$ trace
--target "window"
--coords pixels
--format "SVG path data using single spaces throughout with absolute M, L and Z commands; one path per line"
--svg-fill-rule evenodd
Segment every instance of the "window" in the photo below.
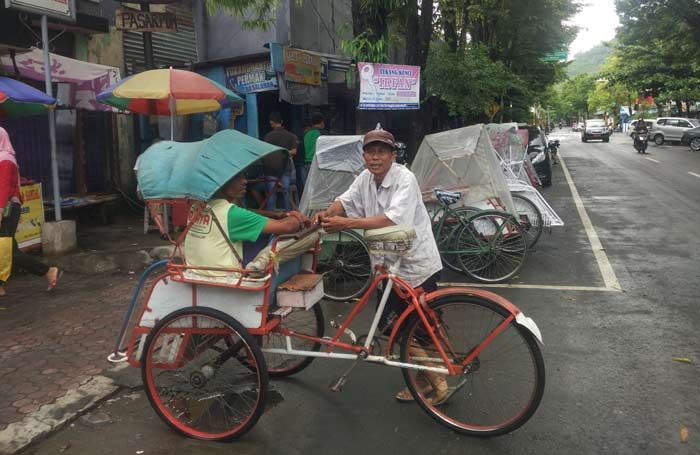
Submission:
M 666 125 L 667 120 L 665 119 L 661 119 L 657 121 L 657 124 L 660 125 Z
M 677 119 L 669 119 L 666 121 L 666 125 L 669 126 L 678 127 L 679 125 L 679 120 Z
M 679 120 L 678 122 L 678 126 L 684 128 L 691 128 L 691 124 L 688 122 L 684 120 Z

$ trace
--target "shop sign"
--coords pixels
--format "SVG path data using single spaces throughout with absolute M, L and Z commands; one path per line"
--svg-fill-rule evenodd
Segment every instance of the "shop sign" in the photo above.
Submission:
M 40 15 L 45 15 L 57 18 L 75 20 L 76 9 L 75 6 L 75 0 L 5 0 L 5 7 L 17 9 Z
M 272 66 L 269 59 L 259 61 L 239 64 L 226 68 L 226 83 L 229 88 L 241 94 L 278 90 L 278 84 L 276 76 L 272 70 Z
M 133 10 L 118 10 L 115 19 L 115 24 L 117 29 L 135 32 L 177 32 L 177 18 L 175 14 L 169 13 L 146 12 Z
M 284 48 L 284 64 L 285 80 L 301 84 L 319 86 L 321 83 L 321 57 L 302 50 L 289 48 Z
M 358 67 L 360 78 L 360 92 L 359 109 L 376 110 L 402 110 L 419 109 L 420 81 L 420 67 L 416 66 L 364 63 L 360 62 Z
M 23 203 L 15 237 L 20 249 L 24 249 L 41 244 L 41 232 L 44 221 L 44 215 L 41 182 L 36 184 L 26 185 L 20 187 Z

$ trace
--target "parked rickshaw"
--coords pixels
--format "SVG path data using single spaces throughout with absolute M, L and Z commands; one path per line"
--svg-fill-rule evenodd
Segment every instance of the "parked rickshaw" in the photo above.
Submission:
M 505 280 L 515 275 L 524 262 L 527 250 L 527 240 L 501 167 L 484 126 L 479 124 L 424 136 L 411 168 L 417 179 L 423 195 L 423 199 L 432 215 L 435 237 L 445 265 L 454 270 L 460 270 L 477 280 L 487 282 L 497 282 Z
M 339 196 L 348 189 L 354 180 L 366 168 L 362 153 L 362 135 L 352 136 L 320 136 L 317 142 L 315 155 L 311 165 L 299 207 L 300 211 L 309 216 L 325 209 Z M 363 230 L 348 230 L 324 235 L 318 262 L 318 272 L 323 274 L 325 298 L 335 301 L 347 301 L 361 297 L 371 283 L 371 271 L 369 250 L 363 239 Z
M 487 124 L 486 128 L 498 160 L 501 164 L 506 182 L 511 192 L 512 198 L 527 240 L 528 248 L 534 247 L 544 229 L 563 225 L 563 222 L 537 189 L 540 187 L 538 177 L 527 153 L 527 130 L 519 130 L 516 123 L 506 123 L 504 124 Z
M 543 395 L 545 375 L 540 347 L 541 336 L 536 324 L 507 300 L 488 291 L 466 288 L 448 288 L 427 294 L 413 288 L 395 273 L 403 253 L 409 249 L 416 233 L 409 227 L 398 226 L 365 232 L 364 240 L 373 256 L 372 283 L 332 336 L 324 336 L 326 325 L 319 301 L 323 294 L 323 281 L 317 271 L 320 233 L 317 226 L 292 236 L 279 236 L 242 269 L 189 267 L 182 245 L 190 228 L 208 215 L 206 201 L 229 180 L 258 159 L 279 149 L 229 129 L 199 143 L 182 144 L 166 141 L 147 149 L 139 165 L 139 186 L 148 203 L 166 204 L 183 198 L 191 202 L 192 212 L 188 225 L 175 241 L 175 254 L 147 271 L 137 287 L 132 303 L 144 296 L 142 308 L 129 308 L 122 333 L 110 361 L 125 361 L 141 369 L 145 392 L 157 415 L 174 430 L 189 437 L 218 441 L 236 439 L 251 429 L 265 410 L 269 379 L 299 373 L 316 357 L 362 361 L 401 368 L 407 385 L 420 407 L 444 426 L 465 435 L 490 436 L 508 433 L 525 423 L 535 412 Z M 382 348 L 376 335 L 379 319 L 392 289 L 407 300 L 407 308 L 395 323 Z M 420 378 L 428 372 L 441 375 L 448 383 L 448 393 L 437 402 Z M 368 307 L 376 310 L 366 336 L 352 337 L 348 328 L 358 314 Z M 381 283 L 385 284 L 377 306 L 367 304 Z M 335 381 L 331 389 L 339 391 L 347 379 L 349 370 Z M 199 271 L 216 271 L 216 277 L 205 277 Z M 156 277 L 149 277 L 153 270 L 160 270 Z

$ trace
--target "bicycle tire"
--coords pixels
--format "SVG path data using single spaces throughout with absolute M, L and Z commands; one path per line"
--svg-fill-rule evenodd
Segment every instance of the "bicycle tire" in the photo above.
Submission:
M 325 321 L 321 306 L 319 302 L 309 310 L 295 310 L 281 320 L 280 326 L 294 331 L 301 334 L 313 336 L 319 338 L 323 337 L 325 328 Z M 289 376 L 297 373 L 309 366 L 315 357 L 304 357 L 275 354 L 263 352 L 265 358 L 270 378 L 280 378 Z M 284 336 L 273 331 L 269 334 L 258 337 L 262 348 L 275 347 L 286 347 L 286 340 Z M 298 338 L 293 338 L 294 348 L 300 350 L 320 351 L 321 343 L 305 340 Z
M 268 394 L 268 374 L 263 354 L 248 330 L 232 317 L 220 311 L 204 307 L 191 307 L 178 310 L 168 315 L 156 324 L 147 337 L 142 357 L 142 377 L 146 394 L 157 415 L 176 432 L 192 438 L 213 441 L 229 441 L 239 438 L 253 427 L 264 411 Z M 168 385 L 169 378 L 172 386 Z
M 513 216 L 504 212 L 494 210 L 492 211 L 483 211 L 469 218 L 466 225 L 461 228 L 457 235 L 455 243 L 457 258 L 465 274 L 479 281 L 492 283 L 503 281 L 515 275 L 524 262 L 527 250 L 527 245 L 520 226 Z
M 316 272 L 323 274 L 324 280 L 324 290 L 325 298 L 333 301 L 344 302 L 361 297 L 372 282 L 372 270 L 369 250 L 362 236 L 351 230 L 345 230 L 337 233 L 327 234 L 322 238 L 321 249 Z
M 459 227 L 464 224 L 464 220 L 481 211 L 481 209 L 467 206 L 458 208 L 453 210 L 453 214 L 459 215 L 459 223 L 457 220 L 449 219 L 439 222 L 437 230 L 434 234 L 435 239 L 441 259 L 444 265 L 449 269 L 456 272 L 463 272 L 455 255 L 449 251 L 453 250 L 454 234 L 459 231 Z M 442 216 L 449 216 L 447 214 Z
M 526 239 L 528 249 L 532 249 L 539 239 L 543 231 L 544 227 L 543 218 L 540 209 L 527 197 L 517 194 L 511 194 L 516 210 L 520 217 L 520 223 L 523 228 L 523 233 Z
M 408 388 L 422 409 L 441 424 L 458 433 L 474 436 L 489 437 L 508 433 L 520 427 L 533 416 L 541 401 L 545 385 L 545 367 L 540 347 L 532 333 L 512 320 L 508 325 L 465 369 L 461 375 L 449 376 L 436 373 L 420 373 L 416 370 L 405 368 L 401 370 Z M 429 303 L 429 307 L 436 316 L 438 323 L 435 331 L 451 361 L 461 363 L 499 323 L 510 316 L 510 312 L 494 302 L 465 293 L 441 297 Z M 415 316 L 407 320 L 400 348 L 401 362 L 416 363 L 426 366 L 441 366 L 442 362 L 435 346 L 428 336 L 421 319 Z M 434 402 L 435 388 L 432 384 L 447 380 L 449 394 L 443 402 Z M 431 384 L 430 391 L 424 387 L 419 388 L 417 382 L 418 375 L 423 375 L 422 383 Z M 421 358 L 412 354 L 417 352 L 428 357 Z M 430 362 L 431 358 L 439 361 Z

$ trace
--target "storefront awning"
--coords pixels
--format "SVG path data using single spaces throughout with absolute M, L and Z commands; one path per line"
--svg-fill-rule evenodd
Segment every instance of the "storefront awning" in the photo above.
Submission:
M 93 111 L 111 111 L 112 108 L 96 101 L 96 95 L 121 79 L 119 68 L 86 62 L 50 53 L 52 81 L 72 84 L 66 105 L 71 107 Z M 41 81 L 45 81 L 43 55 L 42 50 L 33 47 L 29 52 L 16 54 L 14 65 L 10 55 L 3 55 L 0 59 L 0 66 L 7 74 L 15 74 L 15 63 L 20 77 Z

